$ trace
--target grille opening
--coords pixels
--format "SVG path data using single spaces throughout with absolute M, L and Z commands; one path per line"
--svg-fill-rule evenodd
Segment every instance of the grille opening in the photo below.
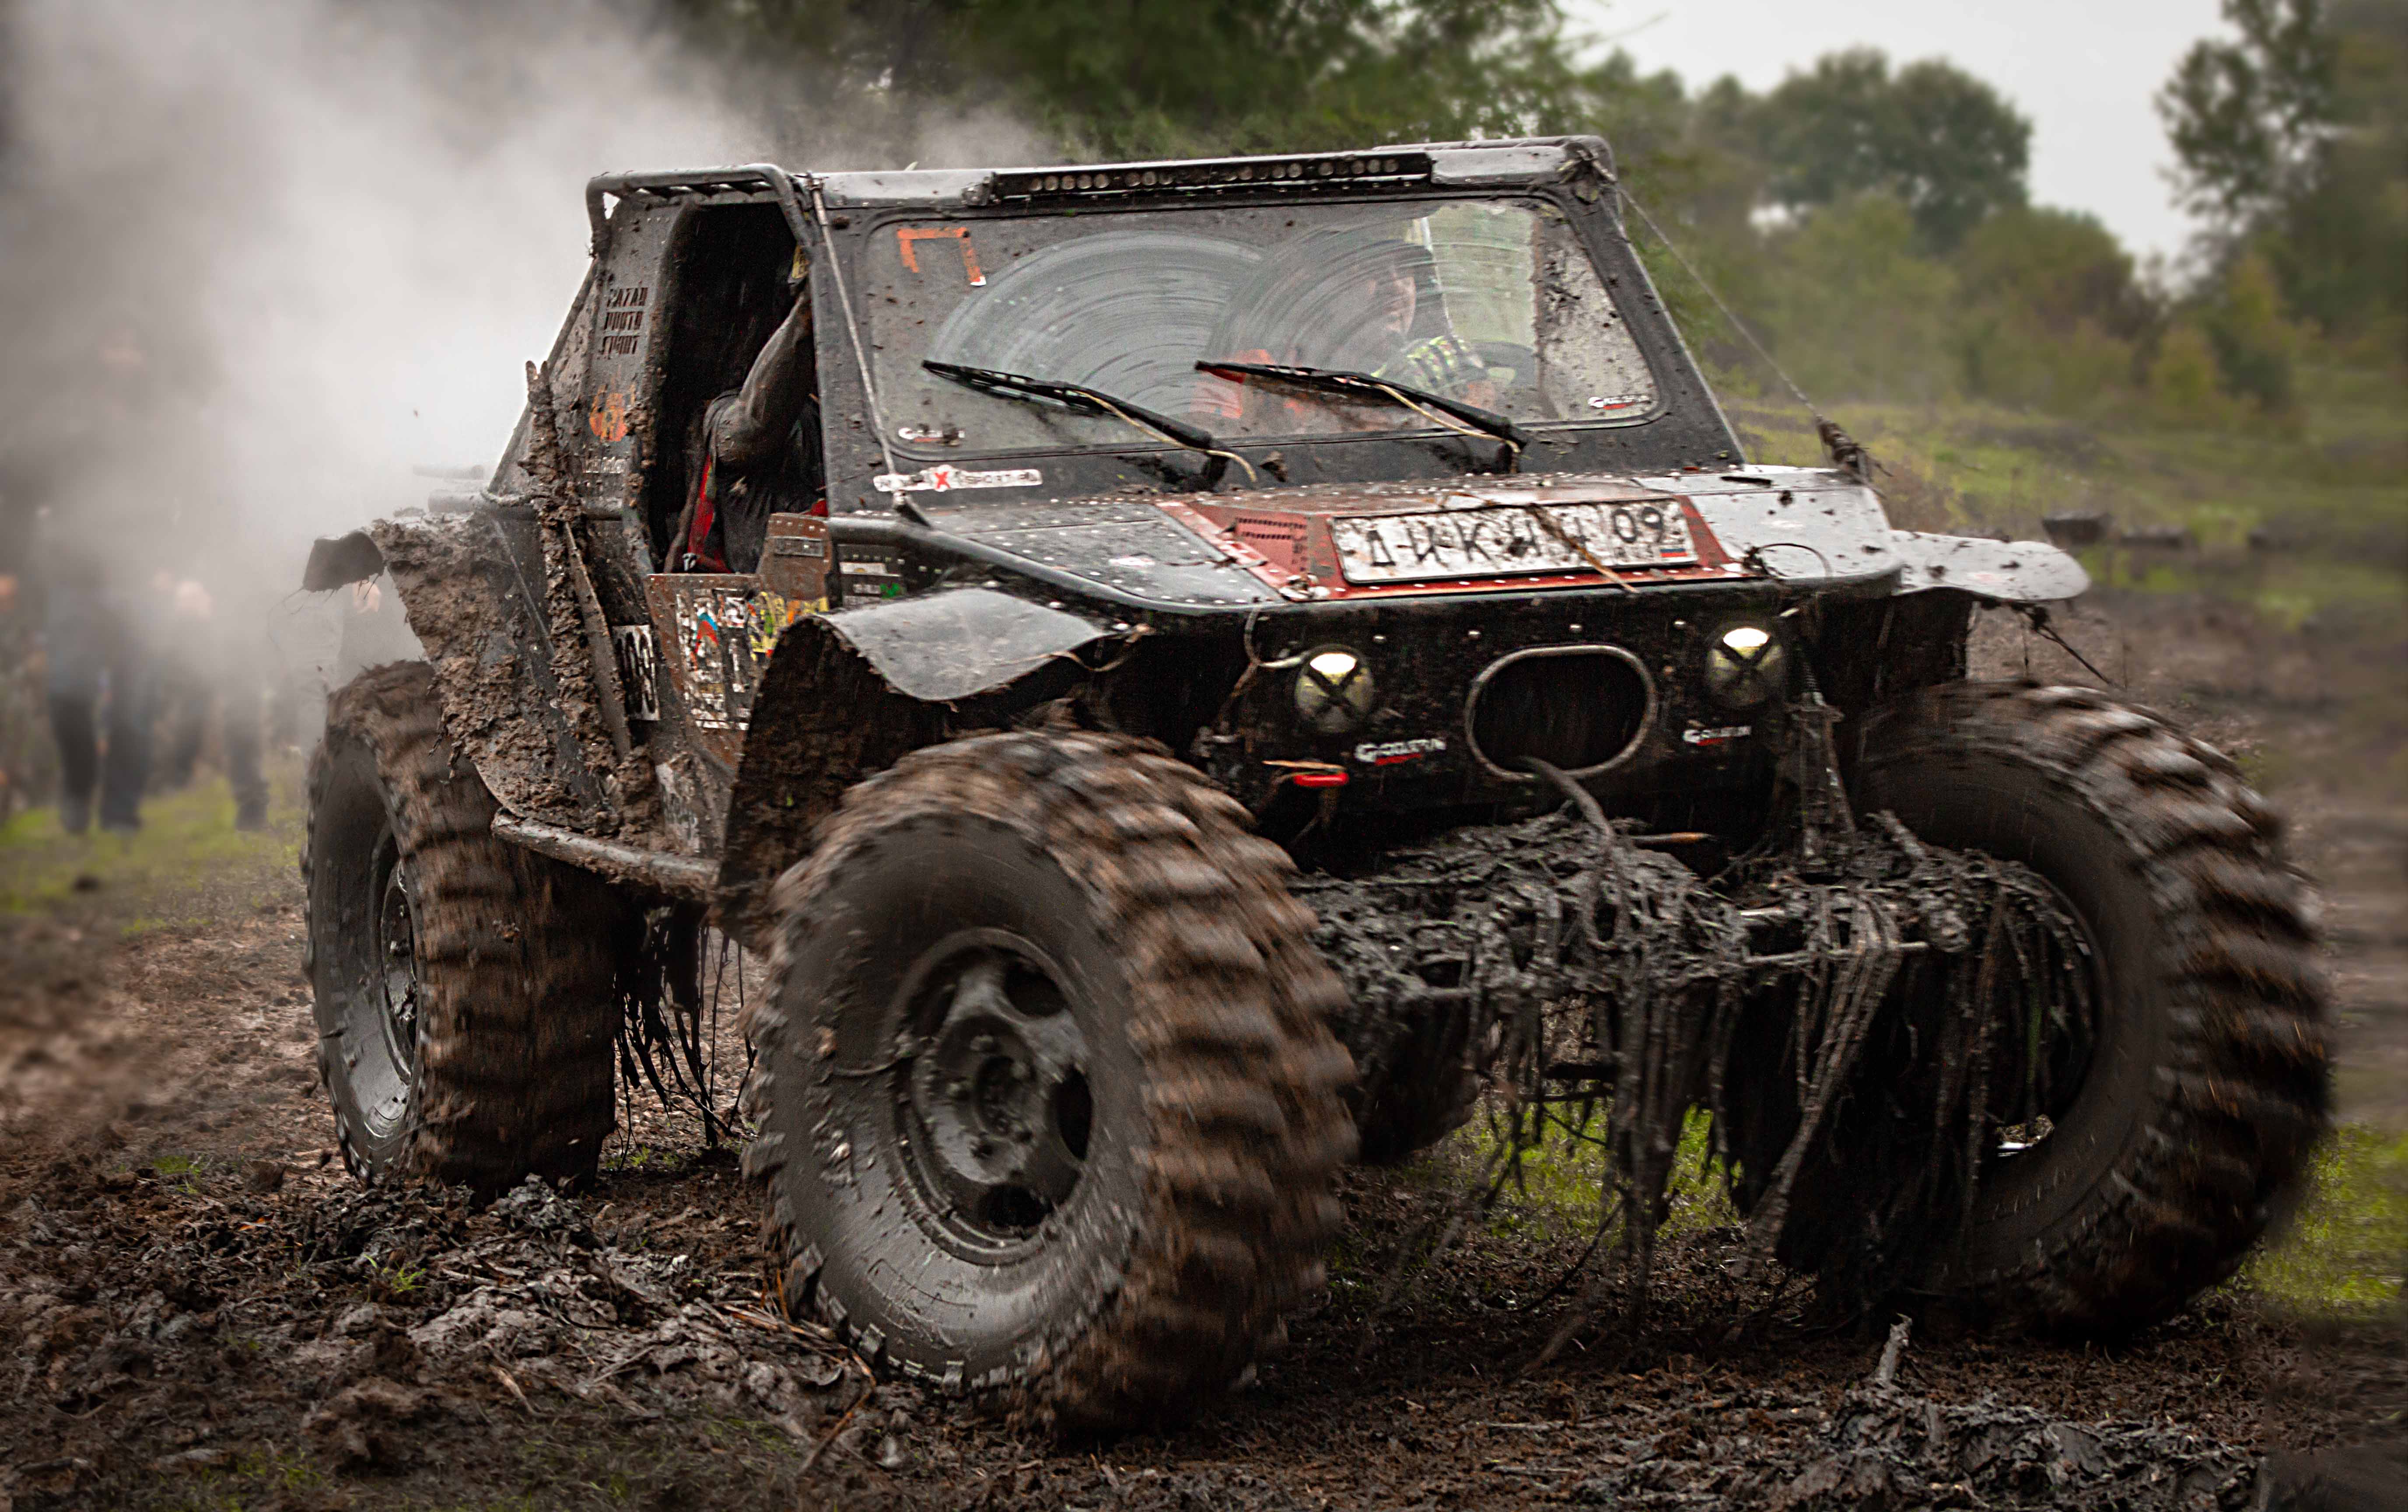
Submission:
M 1469 726 L 1474 751 L 1489 766 L 1510 775 L 1526 776 L 1519 762 L 1532 756 L 1576 774 L 1601 769 L 1627 756 L 1644 733 L 1653 712 L 1653 690 L 1644 673 L 1629 655 L 1613 647 L 1529 651 L 1501 659 L 1484 674 L 1472 694 Z

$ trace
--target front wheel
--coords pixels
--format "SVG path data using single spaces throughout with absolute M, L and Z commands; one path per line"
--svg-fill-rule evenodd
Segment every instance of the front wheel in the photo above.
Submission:
M 1331 1182 L 1354 1144 L 1341 1098 L 1352 1065 L 1328 1028 L 1340 988 L 1307 942 L 1312 915 L 1285 894 L 1283 853 L 1241 832 L 1242 809 L 1153 745 L 1112 736 L 1026 733 L 978 738 L 918 753 L 853 791 L 810 857 L 779 881 L 773 989 L 747 1024 L 760 1054 L 745 1102 L 759 1129 L 746 1169 L 766 1186 L 789 1308 L 813 1308 L 880 1368 L 1011 1402 L 1029 1421 L 1074 1432 L 1159 1423 L 1233 1381 L 1301 1294 L 1315 1287 L 1339 1216 Z
M 2019 1130 L 1986 1161 L 1965 1231 L 1933 1266 L 1936 1289 L 2077 1332 L 2116 1333 L 2162 1318 L 2230 1273 L 2290 1196 L 2329 1116 L 2325 991 L 2314 962 L 2302 886 L 2280 857 L 2275 817 L 2223 755 L 2088 688 L 1956 684 L 1875 713 L 1862 736 L 1855 795 L 1864 812 L 1890 811 L 1923 841 L 2024 864 L 2050 884 L 2080 925 L 2098 973 L 2100 1017 L 2085 1070 L 2043 1130 Z

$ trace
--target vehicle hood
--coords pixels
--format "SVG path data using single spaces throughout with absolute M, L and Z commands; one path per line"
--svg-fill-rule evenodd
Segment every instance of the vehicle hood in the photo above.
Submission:
M 1121 595 L 1172 607 L 1200 608 L 1598 587 L 1604 579 L 1596 569 L 1530 546 L 1554 532 L 1532 516 L 1596 522 L 1602 513 L 1565 507 L 1598 506 L 1675 511 L 1686 524 L 1688 551 L 1677 561 L 1610 564 L 1615 578 L 1641 592 L 1753 579 L 1803 588 L 1875 594 L 1950 587 L 2004 602 L 2072 598 L 2087 585 L 2079 564 L 2053 545 L 1894 531 L 1874 491 L 1846 473 L 1824 469 L 1745 467 L 1665 475 L 1523 475 L 1237 490 L 1203 495 L 1128 494 L 1061 500 L 974 502 L 920 494 L 919 502 L 936 529 Z M 1469 543 L 1445 574 L 1395 582 L 1343 555 L 1341 542 L 1362 540 L 1365 517 L 1383 517 Z

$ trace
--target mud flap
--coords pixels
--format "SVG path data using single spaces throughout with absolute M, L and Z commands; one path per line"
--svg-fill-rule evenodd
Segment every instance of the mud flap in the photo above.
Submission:
M 340 537 L 315 539 L 304 572 L 302 591 L 325 592 L 374 578 L 384 570 L 384 556 L 368 532 L 361 529 Z

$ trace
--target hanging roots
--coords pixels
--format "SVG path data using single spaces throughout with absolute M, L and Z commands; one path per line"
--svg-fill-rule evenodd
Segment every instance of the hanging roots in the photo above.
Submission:
M 1488 1185 L 1491 1201 L 1549 1132 L 1602 1141 L 1609 1167 L 1599 1200 L 1622 1218 L 1619 1245 L 1641 1298 L 1686 1118 L 1694 1107 L 1711 1115 L 1711 1157 L 1747 1223 L 1749 1255 L 1819 1274 L 1833 1299 L 1862 1311 L 1938 1260 L 1963 1225 L 1984 1165 L 2003 1144 L 2040 1136 L 2057 1089 L 2075 1087 L 2095 1030 L 2095 987 L 2086 944 L 2052 889 L 2026 867 L 1924 846 L 1890 815 L 1879 814 L 1801 876 L 1797 846 L 1742 858 L 1710 884 L 1666 854 L 1640 847 L 1567 778 L 1563 811 L 1517 824 L 1457 830 L 1421 849 L 1384 853 L 1374 878 L 1307 878 L 1298 888 L 1322 914 L 1317 942 L 1348 982 L 1355 1004 L 1347 1037 L 1364 1078 L 1366 1122 L 1378 1127 L 1416 1102 L 1464 1103 L 1484 1079 L 1502 1162 Z

